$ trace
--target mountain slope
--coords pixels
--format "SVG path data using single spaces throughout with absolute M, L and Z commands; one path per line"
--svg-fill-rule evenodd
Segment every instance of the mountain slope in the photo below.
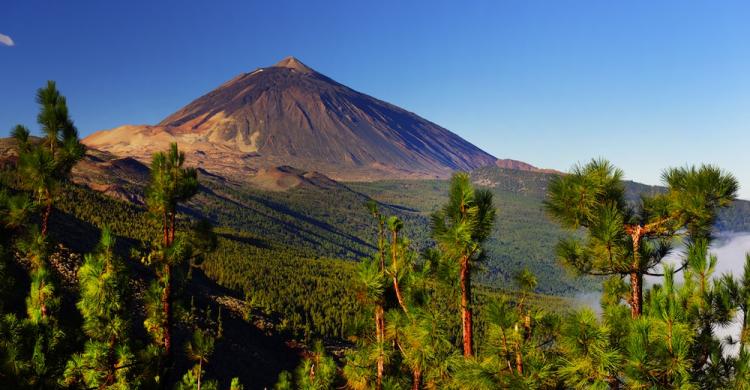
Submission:
M 154 151 L 165 149 L 169 142 L 178 142 L 183 150 L 187 151 L 189 160 L 214 173 L 229 176 L 253 174 L 259 170 L 281 166 L 291 166 L 308 171 L 317 171 L 337 180 L 367 180 L 387 178 L 442 178 L 457 170 L 470 170 L 495 163 L 495 158 L 451 132 L 412 113 L 344 86 L 313 70 L 290 56 L 276 65 L 239 75 L 169 116 L 154 126 L 124 126 L 94 134 L 83 140 L 88 146 L 123 156 L 130 156 L 143 161 L 148 160 Z

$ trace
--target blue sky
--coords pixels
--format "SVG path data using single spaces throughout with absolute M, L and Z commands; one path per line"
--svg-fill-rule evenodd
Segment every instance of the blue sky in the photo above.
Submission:
M 53 78 L 67 97 L 81 134 L 129 123 L 152 124 L 238 73 L 273 64 L 287 55 L 294 55 L 313 68 L 353 88 L 404 107 L 455 132 L 498 157 L 519 159 L 539 166 L 565 170 L 578 161 L 604 156 L 625 170 L 629 178 L 655 185 L 663 168 L 704 162 L 718 164 L 740 178 L 742 198 L 750 196 L 750 2 L 715 2 L 489 1 L 485 2 L 349 1 L 193 1 L 67 1 L 5 0 L 0 7 L 0 136 L 5 136 L 16 122 L 35 126 L 34 90 Z

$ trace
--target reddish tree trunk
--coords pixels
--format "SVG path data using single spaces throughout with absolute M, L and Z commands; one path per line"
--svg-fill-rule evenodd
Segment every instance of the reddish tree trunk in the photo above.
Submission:
M 170 229 L 169 236 L 169 245 L 172 245 L 174 241 L 175 237 L 175 216 L 176 212 L 172 212 L 170 215 L 170 219 L 169 228 Z
M 630 273 L 631 293 L 631 317 L 635 319 L 639 317 L 642 313 L 642 276 L 638 271 L 634 271 Z
M 408 310 L 406 306 L 402 295 L 399 286 L 398 281 L 396 276 L 394 274 L 393 280 L 395 292 L 396 294 L 397 300 L 402 309 L 405 313 L 408 313 Z
M 202 365 L 202 359 L 200 359 L 199 362 L 199 366 L 197 376 L 197 390 L 201 390 L 201 383 Z
M 394 270 L 393 279 L 394 288 L 397 300 L 399 304 L 405 313 L 409 313 L 405 305 L 403 297 L 401 293 L 398 281 L 397 274 L 398 267 L 397 264 L 397 238 L 398 236 L 396 231 L 392 231 L 392 262 Z
M 384 330 L 385 326 L 384 315 L 384 309 L 381 304 L 377 304 L 375 310 L 376 340 L 380 349 L 381 347 L 384 340 Z M 379 222 L 378 241 L 378 245 L 380 260 L 380 270 L 381 274 L 385 274 L 385 249 L 384 247 L 385 241 L 384 222 L 380 218 Z M 379 353 L 377 360 L 376 385 L 376 390 L 381 390 L 384 373 L 384 357 L 382 353 Z
M 162 296 L 162 302 L 164 318 L 164 345 L 167 356 L 170 356 L 171 350 L 171 267 L 165 264 L 164 269 L 165 285 Z
M 107 358 L 108 364 L 108 371 L 104 382 L 99 388 L 106 388 L 114 384 L 115 380 L 115 375 L 117 368 L 117 361 L 115 351 L 116 336 L 113 334 L 109 337 Z
M 642 312 L 642 276 L 640 272 L 640 243 L 643 232 L 642 226 L 637 226 L 631 234 L 633 250 L 633 262 L 631 268 L 630 278 L 631 288 L 631 314 L 632 318 L 638 318 Z
M 461 261 L 460 275 L 461 297 L 461 308 L 463 335 L 463 344 L 464 356 L 469 357 L 473 356 L 473 334 L 472 319 L 471 296 L 470 265 L 468 256 L 464 256 Z
M 739 344 L 740 346 L 739 351 L 743 351 L 746 344 L 748 340 L 748 316 L 747 309 L 743 309 L 742 312 L 742 327 L 741 331 Z
M 48 224 L 52 209 L 52 203 L 51 199 L 48 199 L 46 205 L 46 206 L 43 212 L 42 217 L 41 235 L 46 238 L 48 231 Z
M 385 326 L 384 317 L 384 310 L 382 305 L 378 304 L 375 310 L 376 332 L 376 339 L 378 343 L 378 347 L 382 349 L 382 344 L 384 341 L 384 330 Z M 382 390 L 382 383 L 384 372 L 384 357 L 382 353 L 383 352 L 379 352 L 377 364 L 376 390 Z
M 637 225 L 628 229 L 628 233 L 630 234 L 632 242 L 633 260 L 630 271 L 631 294 L 630 301 L 632 318 L 638 318 L 642 312 L 642 274 L 640 268 L 640 244 L 643 237 L 647 232 L 647 228 Z
M 165 247 L 165 248 L 169 246 L 169 237 L 168 226 L 167 213 L 166 210 L 163 214 L 163 243 Z
M 522 356 L 520 348 L 520 346 L 517 346 L 516 357 L 516 369 L 518 376 L 523 375 L 523 365 Z
M 506 336 L 504 330 L 503 331 L 501 327 L 502 337 L 502 343 L 504 355 L 508 368 L 509 372 L 512 373 L 513 371 L 511 360 L 510 351 L 508 345 Z
M 526 340 L 530 340 L 532 335 L 531 332 L 531 317 L 529 312 L 527 310 L 527 312 L 524 317 L 525 341 Z
M 421 382 L 422 374 L 421 370 L 417 369 L 416 368 L 413 372 L 413 379 L 412 390 L 419 390 L 421 387 Z

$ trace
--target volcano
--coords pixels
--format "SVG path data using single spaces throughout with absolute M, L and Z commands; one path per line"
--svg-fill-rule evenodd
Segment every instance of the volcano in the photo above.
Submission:
M 234 177 L 254 174 L 272 167 L 289 166 L 311 172 L 319 172 L 337 180 L 369 180 L 403 178 L 443 178 L 458 170 L 467 171 L 496 163 L 497 159 L 453 133 L 413 113 L 349 88 L 317 72 L 294 57 L 287 57 L 275 65 L 239 75 L 173 113 L 156 125 L 128 125 L 94 133 L 83 140 L 89 147 L 148 162 L 154 152 L 166 149 L 170 142 L 177 142 L 191 163 L 214 173 Z

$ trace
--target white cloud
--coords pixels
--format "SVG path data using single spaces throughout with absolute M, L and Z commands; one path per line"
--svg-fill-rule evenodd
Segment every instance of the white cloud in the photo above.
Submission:
M 0 44 L 8 46 L 14 46 L 15 44 L 11 37 L 0 33 Z

